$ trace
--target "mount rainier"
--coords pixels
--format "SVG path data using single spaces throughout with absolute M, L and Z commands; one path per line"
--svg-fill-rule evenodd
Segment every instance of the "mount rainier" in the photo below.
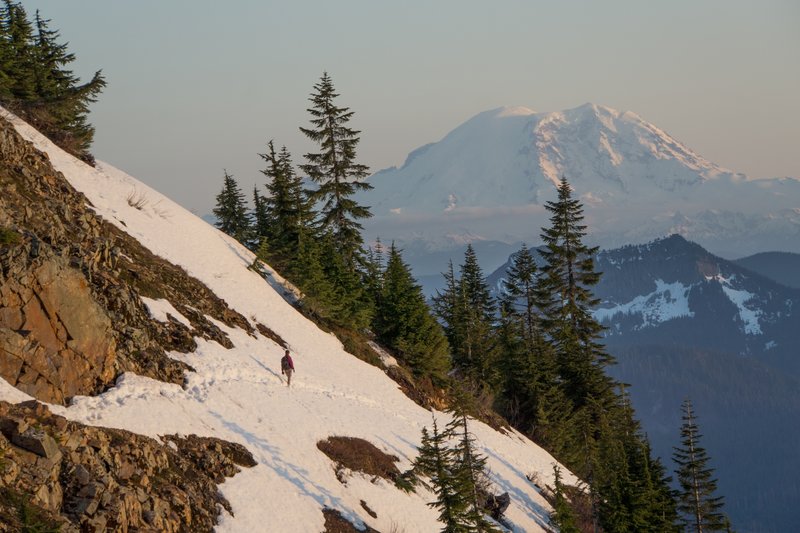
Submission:
M 645 241 L 677 233 L 723 255 L 742 255 L 768 250 L 800 251 L 800 180 L 796 178 L 751 179 L 706 160 L 657 127 L 636 115 L 589 103 L 566 111 L 538 113 L 522 107 L 499 108 L 478 114 L 436 142 L 411 152 L 402 166 L 381 170 L 368 179 L 375 189 L 364 193 L 359 200 L 372 207 L 374 217 L 366 223 L 367 237 L 396 240 L 408 248 L 421 243 L 428 249 L 440 250 L 476 241 L 538 242 L 538 232 L 548 219 L 544 203 L 555 198 L 555 183 L 565 175 L 583 203 L 592 241 L 605 247 Z

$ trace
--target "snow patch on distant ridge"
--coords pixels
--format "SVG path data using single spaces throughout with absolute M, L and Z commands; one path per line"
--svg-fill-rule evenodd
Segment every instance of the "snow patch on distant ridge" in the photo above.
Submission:
M 679 282 L 667 283 L 660 279 L 656 279 L 656 290 L 646 295 L 641 295 L 626 303 L 607 308 L 601 308 L 594 311 L 593 315 L 599 322 L 609 323 L 615 316 L 640 314 L 642 318 L 642 324 L 635 328 L 640 329 L 652 326 L 674 319 L 682 317 L 693 317 L 694 315 L 689 306 L 688 295 L 692 285 L 686 286 Z
M 733 288 L 731 283 L 735 278 L 726 279 L 721 276 L 716 276 L 716 280 L 720 283 L 721 288 L 730 301 L 737 307 L 739 317 L 743 324 L 744 333 L 748 335 L 762 335 L 763 333 L 759 322 L 759 318 L 762 314 L 761 310 L 754 307 L 748 307 L 746 304 L 754 298 L 754 294 L 745 290 L 738 290 Z

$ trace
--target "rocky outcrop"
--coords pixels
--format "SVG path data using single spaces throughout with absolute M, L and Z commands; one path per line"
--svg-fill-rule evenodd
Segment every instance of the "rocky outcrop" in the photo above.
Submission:
M 11 507 L 24 505 L 37 510 L 46 521 L 58 524 L 63 532 L 139 531 L 190 532 L 212 531 L 222 507 L 230 513 L 230 505 L 218 492 L 216 484 L 239 471 L 239 466 L 255 465 L 252 455 L 241 446 L 211 438 L 168 436 L 164 445 L 150 438 L 119 430 L 84 426 L 53 414 L 42 404 L 32 401 L 16 405 L 0 402 L 0 519 L 4 512 L 13 519 L 14 509 L 4 509 L 3 494 L 14 493 Z M 0 520 L 0 532 L 14 530 L 4 528 L 5 520 Z
M 167 351 L 189 352 L 196 348 L 194 337 L 202 337 L 230 347 L 230 339 L 206 317 L 256 333 L 250 323 L 184 270 L 151 253 L 137 241 L 93 213 L 86 198 L 78 192 L 52 166 L 47 157 L 22 138 L 7 121 L 0 116 L 0 227 L 21 236 L 13 242 L 0 241 L 0 376 L 28 394 L 47 402 L 66 403 L 72 395 L 94 395 L 111 385 L 120 373 L 128 371 L 181 385 L 187 365 L 166 356 Z M 175 319 L 163 324 L 152 319 L 139 296 L 166 299 L 191 322 L 191 329 Z

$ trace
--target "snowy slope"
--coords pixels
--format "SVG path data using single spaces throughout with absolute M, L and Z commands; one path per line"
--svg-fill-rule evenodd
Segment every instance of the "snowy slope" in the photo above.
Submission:
M 593 240 L 606 247 L 679 233 L 717 251 L 727 245 L 729 250 L 800 249 L 800 179 L 751 180 L 705 159 L 636 114 L 590 104 L 563 111 L 537 113 L 525 108 L 502 108 L 480 113 L 452 131 L 441 140 L 410 153 L 403 167 L 379 171 L 368 180 L 375 188 L 360 197 L 376 216 L 365 224 L 371 235 L 408 242 L 419 238 L 443 247 L 466 240 L 538 241 L 539 228 L 547 222 L 543 204 L 555 197 L 555 184 L 565 175 L 584 204 Z
M 332 435 L 360 437 L 401 458 L 400 468 L 407 468 L 415 454 L 422 427 L 431 423 L 431 414 L 410 401 L 383 372 L 344 352 L 340 343 L 296 312 L 272 287 L 247 268 L 254 258 L 247 249 L 146 185 L 103 162 L 93 169 L 61 151 L 30 127 L 11 116 L 19 132 L 47 155 L 73 186 L 86 195 L 98 214 L 139 240 L 153 252 L 186 269 L 246 318 L 261 322 L 282 336 L 292 349 L 297 370 L 291 389 L 283 383 L 279 370 L 280 348 L 273 341 L 216 323 L 234 342 L 233 350 L 198 338 L 195 354 L 172 354 L 195 367 L 184 388 L 131 374 L 122 375 L 114 388 L 99 397 L 79 397 L 68 407 L 50 406 L 54 412 L 88 424 L 122 428 L 154 437 L 170 433 L 209 435 L 243 444 L 252 452 L 259 464 L 226 481 L 220 488 L 233 507 L 235 518 L 224 512 L 219 531 L 309 532 L 323 530 L 322 507 L 337 509 L 355 524 L 366 523 L 381 531 L 429 532 L 437 530 L 436 512 L 425 504 L 433 499 L 429 493 L 405 494 L 384 481 L 373 482 L 356 474 L 344 485 L 336 479 L 331 462 L 316 447 L 316 443 Z M 508 491 L 513 498 L 507 516 L 517 531 L 544 531 L 549 507 L 525 476 L 535 472 L 542 482 L 552 484 L 552 456 L 518 434 L 503 435 L 477 421 L 471 426 L 485 455 L 497 493 Z M 154 319 L 164 320 L 167 313 L 184 320 L 169 302 L 145 300 Z M 18 401 L 27 397 L 0 379 L 0 399 Z M 363 499 L 379 517 L 373 519 L 360 506 Z M 141 199 L 141 210 L 129 205 L 128 198 Z

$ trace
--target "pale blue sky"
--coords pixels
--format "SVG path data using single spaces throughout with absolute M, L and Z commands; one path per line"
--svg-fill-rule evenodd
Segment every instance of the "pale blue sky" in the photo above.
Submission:
M 354 126 L 363 131 L 358 158 L 375 170 L 402 163 L 410 150 L 438 139 L 475 113 L 504 105 L 521 105 L 540 111 L 560 110 L 591 102 L 636 112 L 710 160 L 753 177 L 800 176 L 800 3 L 795 0 L 569 1 L 405 0 L 401 2 L 358 0 L 316 1 L 305 0 L 209 2 L 205 0 L 22 0 L 31 13 L 38 7 L 78 55 L 74 70 L 85 78 L 102 67 L 109 84 L 90 117 L 97 128 L 95 156 L 118 166 L 200 214 L 209 213 L 222 183 L 222 168 L 232 172 L 249 195 L 254 183 L 262 184 L 260 153 L 269 139 L 288 146 L 298 162 L 310 146 L 296 129 L 307 124 L 306 99 L 324 69 L 329 72 L 340 95 L 339 102 L 355 110 Z

